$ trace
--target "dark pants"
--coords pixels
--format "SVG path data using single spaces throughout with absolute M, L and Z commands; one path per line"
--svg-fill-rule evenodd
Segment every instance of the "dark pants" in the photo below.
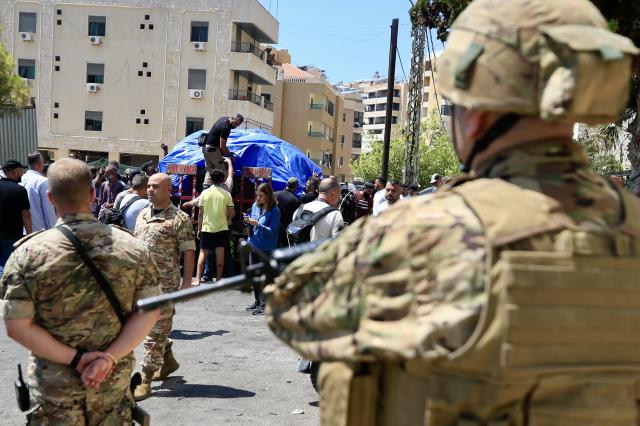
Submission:
M 12 239 L 0 238 L 0 277 L 2 277 L 5 265 L 7 261 L 14 249 L 13 245 L 18 240 Z
M 263 305 L 265 304 L 265 298 L 262 291 L 263 287 L 263 283 L 257 278 L 252 279 L 253 294 L 254 292 L 255 301 Z M 250 253 L 249 262 L 251 264 L 260 263 L 262 260 L 259 256 L 252 252 Z M 265 251 L 264 254 L 268 256 L 271 256 L 271 251 Z

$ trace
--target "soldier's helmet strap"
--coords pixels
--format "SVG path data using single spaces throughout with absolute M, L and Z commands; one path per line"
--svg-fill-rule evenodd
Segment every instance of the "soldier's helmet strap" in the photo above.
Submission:
M 464 163 L 462 170 L 465 173 L 469 173 L 475 156 L 486 149 L 497 139 L 502 136 L 515 126 L 520 119 L 520 115 L 513 113 L 509 113 L 500 117 L 487 131 L 483 136 L 476 140 L 468 159 Z

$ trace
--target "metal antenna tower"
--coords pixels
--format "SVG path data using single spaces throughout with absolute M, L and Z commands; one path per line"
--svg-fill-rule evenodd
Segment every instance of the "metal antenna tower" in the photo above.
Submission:
M 422 96 L 424 73 L 424 55 L 425 49 L 426 31 L 421 17 L 416 17 L 412 24 L 412 55 L 408 88 L 407 120 L 405 130 L 405 142 L 403 174 L 403 182 L 407 184 L 418 184 L 419 149 L 420 129 L 422 102 Z

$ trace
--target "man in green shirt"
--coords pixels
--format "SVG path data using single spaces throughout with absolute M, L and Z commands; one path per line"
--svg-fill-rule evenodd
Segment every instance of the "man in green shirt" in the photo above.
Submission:
M 211 250 L 215 250 L 216 262 L 216 281 L 219 281 L 222 277 L 224 265 L 224 250 L 229 238 L 229 229 L 228 224 L 235 214 L 234 204 L 230 193 L 222 187 L 225 178 L 224 171 L 216 169 L 210 172 L 213 185 L 202 192 L 198 200 L 198 205 L 200 208 L 198 223 L 198 233 L 200 240 L 200 254 L 198 260 L 195 284 L 199 284 L 202 276 L 206 260 Z

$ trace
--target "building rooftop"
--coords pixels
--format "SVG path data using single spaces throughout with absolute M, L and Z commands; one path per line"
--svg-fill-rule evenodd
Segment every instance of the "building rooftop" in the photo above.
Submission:
M 314 75 L 306 71 L 302 70 L 294 65 L 290 63 L 283 63 L 282 66 L 283 73 L 285 78 L 291 78 L 310 79 L 314 79 L 315 77 Z

